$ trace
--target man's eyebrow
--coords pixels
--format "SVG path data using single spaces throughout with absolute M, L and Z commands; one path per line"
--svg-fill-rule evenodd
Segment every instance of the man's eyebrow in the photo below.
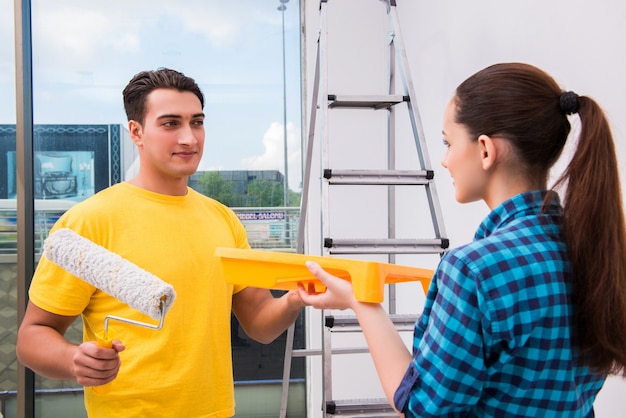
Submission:
M 176 114 L 165 114 L 157 117 L 157 119 L 173 119 L 171 118 L 177 119 L 181 119 L 182 117 L 182 115 Z M 205 115 L 202 111 L 201 113 L 194 114 L 193 113 L 192 118 L 205 117 Z
M 173 118 L 178 119 L 182 118 L 182 116 L 177 114 L 164 114 L 159 116 L 158 115 L 157 119 L 171 119 Z

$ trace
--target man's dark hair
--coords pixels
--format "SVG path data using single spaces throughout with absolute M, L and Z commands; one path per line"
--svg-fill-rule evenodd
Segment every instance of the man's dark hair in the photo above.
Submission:
M 154 89 L 173 89 L 183 92 L 189 91 L 195 94 L 200 101 L 202 108 L 204 108 L 204 97 L 202 92 L 194 79 L 189 77 L 178 71 L 166 68 L 160 68 L 156 70 L 143 71 L 135 75 L 129 82 L 123 91 L 123 96 L 124 106 L 128 120 L 133 120 L 138 122 L 143 125 L 146 111 L 145 106 L 146 102 L 146 98 Z

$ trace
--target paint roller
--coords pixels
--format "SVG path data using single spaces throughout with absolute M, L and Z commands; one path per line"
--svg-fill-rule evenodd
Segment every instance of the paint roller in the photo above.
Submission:
M 97 335 L 98 346 L 111 348 L 113 338 L 109 329 L 109 321 L 114 320 L 157 330 L 162 328 L 165 316 L 175 299 L 175 292 L 172 286 L 120 256 L 79 235 L 70 229 L 62 228 L 53 232 L 44 242 L 43 253 L 50 261 L 72 274 L 95 287 L 155 320 L 159 320 L 159 325 L 151 324 L 111 315 L 105 317 L 103 333 Z

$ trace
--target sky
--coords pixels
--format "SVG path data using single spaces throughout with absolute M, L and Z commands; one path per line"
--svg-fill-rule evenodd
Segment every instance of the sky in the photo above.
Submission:
M 283 23 L 278 0 L 187 0 L 183 3 L 164 0 L 54 0 L 32 0 L 34 119 L 35 124 L 126 124 L 121 93 L 127 82 L 139 71 L 164 67 L 176 69 L 195 79 L 205 94 L 206 142 L 200 170 L 278 170 L 284 174 L 284 130 L 283 95 L 285 90 L 290 188 L 299 192 L 301 183 L 300 142 L 301 129 L 299 0 L 288 0 L 284 14 L 286 89 L 283 91 Z M 0 105 L 0 124 L 15 124 L 15 68 L 13 0 L 0 0 Z

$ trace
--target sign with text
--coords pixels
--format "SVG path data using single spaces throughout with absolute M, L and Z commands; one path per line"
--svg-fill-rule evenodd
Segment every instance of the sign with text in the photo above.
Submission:
M 237 215 L 239 219 L 243 222 L 244 221 L 281 221 L 285 220 L 286 214 L 284 211 L 257 211 L 253 212 L 238 212 Z

